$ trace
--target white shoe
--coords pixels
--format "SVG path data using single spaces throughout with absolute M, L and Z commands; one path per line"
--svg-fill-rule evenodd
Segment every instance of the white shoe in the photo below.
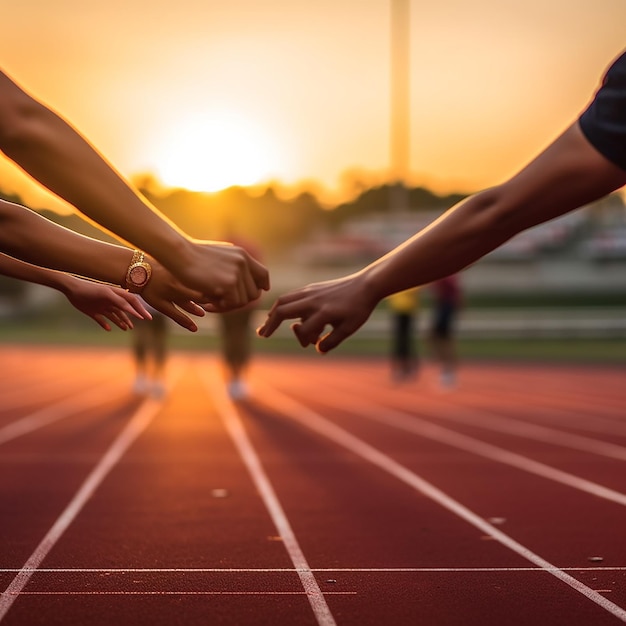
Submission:
M 235 400 L 239 400 L 243 399 L 248 396 L 249 391 L 247 385 L 243 381 L 239 380 L 232 380 L 228 385 L 228 393 L 231 399 Z
M 443 371 L 441 374 L 440 381 L 441 387 L 447 389 L 453 389 L 456 385 L 456 374 L 452 371 Z
M 162 381 L 155 381 L 152 385 L 150 392 L 151 397 L 155 399 L 159 400 L 163 399 L 166 395 L 167 391 L 165 386 Z
M 149 382 L 146 377 L 142 375 L 138 375 L 135 380 L 133 384 L 133 392 L 137 395 L 142 395 L 140 396 L 146 395 L 149 391 Z

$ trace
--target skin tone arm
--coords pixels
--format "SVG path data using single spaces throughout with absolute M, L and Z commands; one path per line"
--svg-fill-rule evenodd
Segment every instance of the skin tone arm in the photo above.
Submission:
M 5 74 L 0 71 L 0 150 L 38 182 L 68 202 L 97 224 L 157 259 L 189 288 L 201 293 L 219 309 L 224 310 L 241 306 L 259 297 L 262 289 L 269 289 L 269 276 L 266 268 L 241 248 L 226 243 L 193 240 L 171 223 L 126 182 L 81 135 L 57 114 L 30 96 Z
M 151 319 L 151 316 L 138 297 L 120 288 L 104 284 L 89 281 L 64 273 L 32 265 L 2 254 L 0 254 L 0 274 L 21 280 L 39 284 L 55 289 L 63 293 L 72 305 L 81 312 L 95 320 L 104 330 L 110 331 L 111 327 L 107 319 L 123 330 L 133 329 L 133 325 L 130 316 L 140 319 Z
M 0 249 L 7 255 L 34 265 L 90 278 L 107 284 L 124 286 L 126 272 L 133 254 L 129 248 L 92 239 L 65 228 L 24 207 L 5 201 L 0 201 Z M 147 257 L 152 269 L 152 277 L 142 292 L 144 300 L 188 330 L 196 332 L 197 326 L 183 311 L 202 317 L 205 312 L 196 302 L 203 303 L 202 294 L 185 286 L 156 260 Z
M 274 304 L 265 323 L 257 330 L 260 336 L 269 338 L 284 320 L 297 319 L 292 328 L 302 347 L 314 344 L 320 352 L 328 352 L 360 328 L 381 300 L 391 294 L 411 287 L 424 285 L 464 269 L 521 231 L 564 214 L 604 196 L 626 184 L 626 172 L 607 160 L 590 145 L 576 122 L 513 178 L 498 186 L 473 195 L 452 208 L 432 224 L 392 251 L 355 274 L 334 280 L 310 285 L 282 296 Z M 326 333 L 327 325 L 333 328 Z

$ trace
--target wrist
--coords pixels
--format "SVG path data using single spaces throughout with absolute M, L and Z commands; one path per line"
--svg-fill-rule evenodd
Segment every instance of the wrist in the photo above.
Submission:
M 193 264 L 194 252 L 194 243 L 192 239 L 176 229 L 173 228 L 157 234 L 149 239 L 149 244 L 146 242 L 142 249 L 159 262 L 164 267 L 176 275 L 184 273 L 185 269 Z M 138 242 L 134 245 L 141 246 L 141 242 Z
M 388 295 L 385 281 L 381 271 L 376 266 L 372 266 L 363 269 L 358 275 L 361 284 L 361 288 L 365 298 L 370 303 L 373 308 Z

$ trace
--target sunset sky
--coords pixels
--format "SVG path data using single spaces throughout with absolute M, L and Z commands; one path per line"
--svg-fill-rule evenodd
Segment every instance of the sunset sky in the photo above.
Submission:
M 1 67 L 19 83 L 72 121 L 126 177 L 153 171 L 165 184 L 211 191 L 224 186 L 279 180 L 290 186 L 313 180 L 329 199 L 340 198 L 361 178 L 382 182 L 389 168 L 390 66 L 390 0 L 106 0 L 22 0 L 2 3 Z M 439 192 L 470 192 L 499 182 L 519 168 L 573 121 L 592 95 L 607 65 L 626 45 L 626 2 L 622 0 L 455 0 L 411 1 L 411 183 L 426 185 Z M 20 191 L 31 204 L 41 200 L 15 168 L 3 162 L 0 168 L 0 189 Z

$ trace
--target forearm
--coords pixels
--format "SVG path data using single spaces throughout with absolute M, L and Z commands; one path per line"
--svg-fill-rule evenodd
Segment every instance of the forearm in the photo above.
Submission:
M 58 271 L 36 266 L 8 256 L 4 254 L 0 254 L 0 274 L 20 280 L 38 284 L 58 290 L 65 293 L 71 280 L 75 280 L 75 278 L 63 272 Z
M 472 264 L 521 231 L 557 217 L 596 200 L 626 184 L 626 172 L 607 161 L 593 149 L 583 136 L 577 124 L 573 124 L 543 152 L 506 183 L 474 195 L 454 207 L 430 226 L 363 271 L 363 276 L 378 299 L 405 288 L 422 285 L 457 272 Z
M 134 190 L 86 140 L 64 120 L 25 93 L 4 75 L 0 73 L 0 148 L 6 155 L 40 183 L 75 207 L 86 216 L 119 237 L 155 256 L 167 267 L 175 271 L 186 256 L 189 243 L 188 238 Z M 127 219 L 130 213 L 134 219 Z
M 498 207 L 498 194 L 496 190 L 489 190 L 473 196 L 454 207 L 428 227 L 412 237 L 392 251 L 367 267 L 361 273 L 378 301 L 394 293 L 408 288 L 427 284 L 464 269 L 511 237 L 517 230 L 513 224 L 506 224 Z
M 33 265 L 87 277 L 100 281 L 122 286 L 124 285 L 125 273 L 132 256 L 132 251 L 125 247 L 99 241 L 79 234 L 46 219 L 33 211 L 6 201 L 0 201 L 0 251 L 12 257 Z

